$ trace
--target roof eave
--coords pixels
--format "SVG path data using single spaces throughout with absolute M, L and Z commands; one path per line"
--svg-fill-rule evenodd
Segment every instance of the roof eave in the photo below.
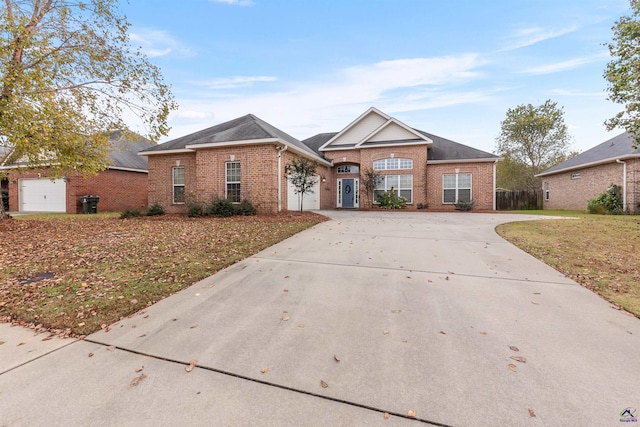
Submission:
M 459 159 L 437 160 L 427 160 L 427 164 L 442 164 L 465 163 L 493 163 L 504 160 L 502 157 L 497 157 L 493 158 L 488 158 L 466 159 Z
M 640 158 L 640 153 L 636 154 L 631 154 L 609 158 L 593 162 L 585 163 L 553 171 L 547 172 L 542 172 L 533 176 L 540 177 L 552 175 L 566 172 L 575 171 L 573 170 L 588 168 L 605 164 L 610 163 L 614 163 L 618 160 L 626 160 L 636 158 Z
M 143 156 L 161 155 L 172 154 L 176 154 L 193 153 L 194 151 L 195 150 L 187 149 L 175 149 L 171 150 L 165 150 L 145 151 L 141 151 L 137 153 L 138 155 Z

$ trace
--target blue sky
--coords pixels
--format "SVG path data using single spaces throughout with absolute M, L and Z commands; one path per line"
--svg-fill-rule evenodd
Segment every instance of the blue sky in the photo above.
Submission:
M 493 153 L 506 110 L 521 104 L 541 104 L 549 98 L 563 107 L 575 150 L 583 151 L 614 136 L 622 131 L 607 132 L 602 123 L 622 108 L 606 99 L 606 80 L 601 76 L 610 57 L 605 45 L 612 37 L 611 27 L 620 16 L 629 13 L 629 0 L 495 0 L 491 1 L 431 0 L 134 0 L 120 6 L 131 24 L 131 39 L 160 67 L 180 107 L 170 117 L 171 132 L 165 141 L 250 113 L 254 114 L 300 140 L 324 132 L 339 131 L 371 106 L 375 107 L 413 127 Z

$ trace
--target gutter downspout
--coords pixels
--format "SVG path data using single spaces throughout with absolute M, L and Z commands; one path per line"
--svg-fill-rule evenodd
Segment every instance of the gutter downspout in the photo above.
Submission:
M 497 208 L 497 198 L 496 189 L 497 179 L 496 175 L 497 171 L 497 166 L 498 160 L 496 160 L 493 165 L 493 210 L 495 211 Z
M 615 159 L 617 163 L 623 164 L 623 211 L 627 211 L 627 164 L 626 162 L 619 159 Z
M 277 182 L 278 188 L 278 212 L 282 212 L 282 157 L 282 153 L 288 149 L 288 145 L 284 145 L 276 148 L 278 151 L 277 158 L 278 156 L 278 184 Z

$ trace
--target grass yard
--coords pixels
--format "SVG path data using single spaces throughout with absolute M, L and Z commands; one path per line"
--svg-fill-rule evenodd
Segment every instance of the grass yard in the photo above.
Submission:
M 0 319 L 6 322 L 15 322 L 38 329 L 48 329 L 60 335 L 83 335 L 93 332 L 154 303 L 226 267 L 327 219 L 312 213 L 284 213 L 280 215 L 224 218 L 189 218 L 182 216 L 166 216 L 120 219 L 117 214 L 24 216 L 0 222 Z
M 609 301 L 640 318 L 640 216 L 591 215 L 577 212 L 555 211 L 518 211 L 524 213 L 568 216 L 572 218 L 561 220 L 555 219 L 519 222 L 500 225 L 496 230 L 502 237 L 571 278 L 585 287 L 599 294 Z

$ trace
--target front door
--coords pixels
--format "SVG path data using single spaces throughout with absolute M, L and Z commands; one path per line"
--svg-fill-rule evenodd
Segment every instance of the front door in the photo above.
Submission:
M 358 179 L 352 178 L 343 178 L 338 180 L 338 207 L 347 208 L 355 208 L 359 207 L 358 186 Z

